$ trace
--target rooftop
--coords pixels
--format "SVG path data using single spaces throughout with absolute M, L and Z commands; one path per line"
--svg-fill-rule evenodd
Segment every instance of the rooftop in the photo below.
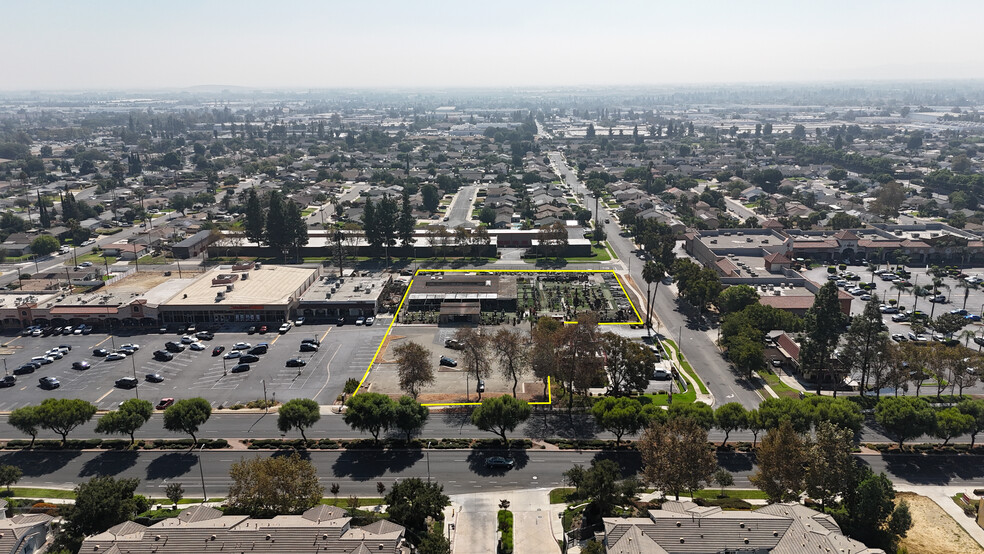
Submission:
M 275 304 L 286 304 L 317 273 L 316 269 L 279 266 L 264 266 L 260 269 L 232 273 L 230 266 L 220 266 L 201 275 L 161 305 L 170 307 L 185 306 L 214 305 L 217 292 L 225 292 L 225 298 L 223 303 L 268 305 Z M 241 277 L 232 283 L 234 289 L 228 292 L 226 283 L 213 285 L 213 279 L 230 274 Z
M 334 275 L 326 275 L 314 283 L 301 297 L 301 303 L 329 303 L 376 302 L 381 294 L 386 283 L 386 278 L 379 275 L 360 276 L 350 275 L 341 279 Z

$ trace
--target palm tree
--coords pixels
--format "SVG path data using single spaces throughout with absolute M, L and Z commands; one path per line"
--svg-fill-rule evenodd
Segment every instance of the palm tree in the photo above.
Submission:
M 959 279 L 956 284 L 956 287 L 964 289 L 964 296 L 962 309 L 966 309 L 967 301 L 968 303 L 969 294 L 971 289 L 977 289 L 977 283 L 970 283 L 963 279 Z
M 650 292 L 653 281 L 656 282 L 656 291 L 658 291 L 658 285 L 665 275 L 665 271 L 661 263 L 650 260 L 644 266 L 642 275 L 647 284 L 646 313 L 646 320 L 647 336 L 651 336 L 651 323 L 652 303 L 655 292 Z
M 902 292 L 907 291 L 911 286 L 905 281 L 898 281 L 892 283 L 891 288 L 899 291 L 897 299 L 897 303 L 900 303 L 900 300 Z
M 871 273 L 871 282 L 874 282 L 874 275 L 877 270 L 879 266 L 877 264 L 873 263 L 868 263 L 868 268 Z
M 965 338 L 965 346 L 969 348 L 969 342 L 972 338 L 976 337 L 976 333 L 974 330 L 966 329 L 960 333 L 960 338 Z
M 935 297 L 938 293 L 940 288 L 945 288 L 948 293 L 951 287 L 943 282 L 942 279 L 936 278 L 933 282 L 933 296 Z M 931 310 L 930 318 L 932 318 L 935 311 L 935 306 L 939 303 L 934 301 Z

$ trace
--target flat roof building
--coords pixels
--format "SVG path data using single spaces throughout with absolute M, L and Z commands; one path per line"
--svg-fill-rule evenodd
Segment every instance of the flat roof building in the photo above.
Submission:
M 301 297 L 297 310 L 298 315 L 316 320 L 341 318 L 350 319 L 374 315 L 379 312 L 382 304 L 384 290 L 387 284 L 392 281 L 392 277 L 379 275 L 360 276 L 352 275 L 340 278 L 334 275 L 326 275 L 315 282 Z

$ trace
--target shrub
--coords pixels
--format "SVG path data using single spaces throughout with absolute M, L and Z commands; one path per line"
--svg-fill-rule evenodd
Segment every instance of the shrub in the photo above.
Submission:
M 358 389 L 360 382 L 358 379 L 351 378 L 346 381 L 343 389 L 343 393 L 349 395 L 347 394 L 352 394 Z
M 52 516 L 58 516 L 58 505 L 50 503 L 44 502 L 37 502 L 30 507 L 29 513 L 36 514 L 46 514 Z
M 507 510 L 499 510 L 497 517 L 498 521 L 498 529 L 501 533 L 501 537 L 499 545 L 499 554 L 511 554 L 513 551 L 513 515 L 511 511 Z

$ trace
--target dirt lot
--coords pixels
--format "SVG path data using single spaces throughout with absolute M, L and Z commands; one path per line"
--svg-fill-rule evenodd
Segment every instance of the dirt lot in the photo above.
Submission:
M 929 498 L 911 493 L 898 493 L 897 500 L 906 500 L 909 505 L 913 523 L 913 527 L 899 545 L 907 548 L 910 554 L 965 554 L 984 551 L 947 513 Z

